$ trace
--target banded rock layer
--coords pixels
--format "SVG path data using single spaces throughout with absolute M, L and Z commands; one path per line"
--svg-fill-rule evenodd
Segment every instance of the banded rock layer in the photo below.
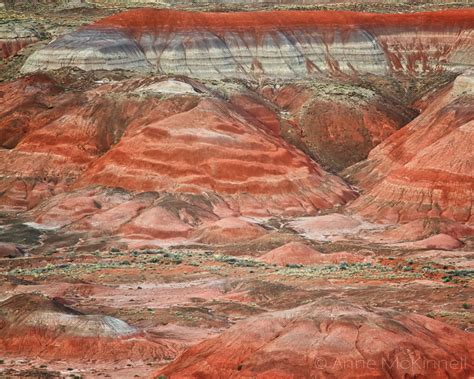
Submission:
M 326 208 L 334 204 L 340 204 L 353 197 L 350 190 L 337 177 L 328 174 L 292 146 L 285 143 L 281 138 L 269 134 L 250 118 L 245 118 L 221 100 L 203 99 L 192 109 L 158 122 L 153 122 L 129 129 L 114 148 L 94 162 L 83 174 L 80 184 L 97 184 L 113 187 L 121 187 L 134 191 L 165 191 L 199 193 L 204 190 L 216 192 L 230 201 L 251 198 L 264 209 L 286 209 L 286 213 L 299 209 L 303 210 Z
M 316 4 L 339 3 L 349 3 L 353 0 L 295 0 L 223 0 L 168 0 L 92 0 L 89 2 L 102 4 L 105 3 L 124 4 L 149 3 L 174 5 L 178 4 L 185 5 L 191 5 L 201 4 L 208 5 L 212 4 L 227 5 L 255 5 L 259 4 L 264 5 L 291 4 L 296 4 L 300 5 L 307 4 Z M 388 3 L 396 3 L 400 0 L 384 0 Z M 373 3 L 379 0 L 365 0 L 364 3 Z
M 13 258 L 20 257 L 26 255 L 26 252 L 20 247 L 14 244 L 10 243 L 0 242 L 0 258 Z
M 366 192 L 349 207 L 363 216 L 381 221 L 398 222 L 407 222 L 425 217 L 444 218 L 468 224 L 473 224 L 474 176 L 474 154 L 473 150 L 474 132 L 474 92 L 473 73 L 471 69 L 459 77 L 433 101 L 423 113 L 408 125 L 392 135 L 377 147 L 371 151 L 367 160 L 349 168 L 347 172 Z
M 124 189 L 131 192 L 149 192 L 187 193 L 207 197 L 208 201 L 216 196 L 235 212 L 249 214 L 303 214 L 345 203 L 355 197 L 353 190 L 337 176 L 328 173 L 250 114 L 218 97 L 214 97 L 199 83 L 154 79 L 134 80 L 100 85 L 82 93 L 66 92 L 47 76 L 36 75 L 0 86 L 4 100 L 0 108 L 0 180 L 0 206 L 6 209 L 32 209 L 45 199 L 65 191 L 77 190 L 93 185 Z
M 266 313 L 246 320 L 224 332 L 220 336 L 205 341 L 188 349 L 167 367 L 156 373 L 156 379 L 162 375 L 171 378 L 198 377 L 204 375 L 208 378 L 328 378 L 380 378 L 384 377 L 399 378 L 415 377 L 446 378 L 468 378 L 473 372 L 473 339 L 469 334 L 424 316 L 374 308 L 366 308 L 334 302 L 323 302 L 317 304 L 313 303 L 284 311 Z
M 263 77 L 286 78 L 305 77 L 320 74 L 345 74 L 370 73 L 383 75 L 393 71 L 414 73 L 447 69 L 461 70 L 472 65 L 473 45 L 474 10 L 465 10 L 399 15 L 376 15 L 346 12 L 303 12 L 293 11 L 230 13 L 202 13 L 147 9 L 139 9 L 111 16 L 56 40 L 43 49 L 32 54 L 22 68 L 23 72 L 57 69 L 62 67 L 73 66 L 86 70 L 103 69 L 125 69 L 135 71 L 151 71 L 207 78 L 243 77 Z

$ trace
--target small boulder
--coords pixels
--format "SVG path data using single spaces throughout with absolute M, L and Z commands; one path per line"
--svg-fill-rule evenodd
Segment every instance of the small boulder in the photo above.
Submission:
M 20 247 L 12 243 L 8 243 L 0 242 L 0 258 L 15 258 L 25 256 L 27 253 Z

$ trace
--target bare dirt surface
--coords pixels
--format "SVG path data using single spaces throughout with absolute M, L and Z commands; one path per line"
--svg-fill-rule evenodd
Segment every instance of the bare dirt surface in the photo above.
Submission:
M 260 254 L 232 256 L 225 253 L 227 249 L 238 250 L 239 244 L 223 247 L 210 246 L 197 249 L 176 248 L 144 250 L 99 249 L 93 252 L 79 252 L 72 248 L 65 248 L 43 254 L 13 259 L 2 259 L 1 286 L 2 300 L 18 294 L 40 293 L 85 314 L 97 314 L 117 318 L 145 332 L 150 338 L 176 346 L 169 354 L 168 361 L 173 360 L 180 351 L 203 340 L 219 334 L 248 317 L 261 315 L 271 311 L 291 309 L 312 302 L 337 301 L 343 304 L 383 308 L 426 316 L 470 333 L 474 327 L 472 275 L 472 244 L 452 252 L 434 250 L 416 250 L 379 246 L 349 239 L 334 243 L 306 241 L 328 258 L 339 251 L 361 261 L 341 260 L 337 263 L 305 264 L 296 261 L 285 266 L 263 262 L 259 258 Z M 88 363 L 84 356 L 65 360 L 58 356 L 20 357 L 16 354 L 8 354 L 8 348 L 2 366 L 3 372 L 39 369 L 46 364 L 48 370 L 90 377 L 101 376 L 123 377 L 146 376 L 167 363 L 158 355 L 138 362 L 136 358 Z M 291 233 L 291 239 L 302 240 L 301 236 Z

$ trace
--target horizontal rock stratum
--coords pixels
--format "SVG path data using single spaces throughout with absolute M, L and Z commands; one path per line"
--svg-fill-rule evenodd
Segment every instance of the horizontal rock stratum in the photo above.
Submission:
M 23 72 L 56 69 L 69 66 L 89 70 L 101 69 L 112 70 L 150 71 L 208 78 L 243 77 L 267 77 L 286 78 L 305 77 L 320 74 L 347 74 L 370 73 L 383 75 L 392 72 L 420 72 L 446 70 L 460 71 L 472 65 L 474 18 L 473 9 L 407 14 L 375 14 L 335 11 L 294 11 L 215 13 L 182 12 L 170 10 L 138 9 L 111 16 L 59 38 L 30 56 L 22 68 Z

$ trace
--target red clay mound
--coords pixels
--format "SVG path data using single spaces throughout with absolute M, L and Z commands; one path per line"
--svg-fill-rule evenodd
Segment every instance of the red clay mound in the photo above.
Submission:
M 120 320 L 109 316 L 91 315 L 85 315 L 46 297 L 34 294 L 20 294 L 12 297 L 0 303 L 0 351 L 1 355 L 40 357 L 46 359 L 78 359 L 82 361 L 100 360 L 105 361 L 116 361 L 125 359 L 150 360 L 168 358 L 177 354 L 181 347 L 178 343 L 174 343 L 170 341 L 158 342 L 151 341 L 142 333 Z
M 206 91 L 205 87 L 197 83 L 191 85 L 185 80 L 164 81 L 159 79 L 132 80 L 97 86 L 85 92 L 66 92 L 46 75 L 36 75 L 0 85 L 0 145 L 6 149 L 0 149 L 0 207 L 6 209 L 32 209 L 47 197 L 96 184 L 140 192 L 153 191 L 157 192 L 205 194 L 210 200 L 217 193 L 227 209 L 225 216 L 237 214 L 255 215 L 288 214 L 304 214 L 343 203 L 354 198 L 355 194 L 341 179 L 326 172 L 302 153 L 269 130 L 256 118 L 239 108 L 217 98 L 200 96 L 198 92 Z M 83 203 L 67 206 L 66 212 L 101 212 L 93 202 L 84 199 Z M 71 223 L 64 216 L 62 225 Z M 159 95 L 167 91 L 164 99 Z M 108 96 L 112 92 L 118 96 Z M 139 96 L 129 96 L 130 92 Z
M 235 209 L 246 215 L 297 214 L 317 208 L 325 208 L 348 201 L 354 197 L 354 193 L 338 178 L 325 172 L 298 150 L 278 137 L 270 134 L 251 118 L 247 118 L 225 102 L 215 99 L 203 99 L 192 109 L 156 122 L 151 122 L 129 127 L 119 143 L 92 164 L 84 173 L 78 185 L 98 184 L 110 187 L 119 187 L 132 191 L 163 191 L 183 193 L 217 192 Z
M 125 235 L 131 238 L 150 239 L 166 239 L 183 237 L 187 237 L 192 230 L 192 227 L 184 222 L 177 216 L 171 212 L 161 207 L 154 207 L 143 212 L 129 223 L 122 227 L 121 232 Z M 128 212 L 124 208 L 123 212 Z
M 452 250 L 460 248 L 463 246 L 463 243 L 457 239 L 449 235 L 445 234 L 438 234 L 419 241 L 411 243 L 409 245 L 416 248 L 431 249 Z
M 396 222 L 407 222 L 426 217 L 444 218 L 468 224 L 473 222 L 474 164 L 474 156 L 472 146 L 474 139 L 474 101 L 472 79 L 472 72 L 468 72 L 457 78 L 451 90 L 433 102 L 419 117 L 383 142 L 370 153 L 368 160 L 348 170 L 353 173 L 353 178 L 367 191 L 351 205 L 351 209 L 365 217 L 381 221 Z
M 266 230 L 259 226 L 241 219 L 232 217 L 233 218 L 225 218 L 204 226 L 195 231 L 195 239 L 197 242 L 209 244 L 224 244 L 254 240 L 267 234 Z
M 47 200 L 27 214 L 36 224 L 31 225 L 49 229 L 62 228 L 70 230 L 88 232 L 92 235 L 119 235 L 126 241 L 136 246 L 135 242 L 142 240 L 151 245 L 157 245 L 161 243 L 182 242 L 191 237 L 194 230 L 219 220 L 219 215 L 226 216 L 232 213 L 218 196 L 211 197 L 200 196 L 192 194 L 160 194 L 155 192 L 132 194 L 123 190 L 98 187 L 81 189 L 57 195 Z M 221 204 L 223 209 L 218 209 Z
M 14 244 L 0 242 L 0 258 L 14 258 L 23 256 L 26 254 L 24 250 Z
M 376 242 L 386 242 L 390 243 L 399 242 L 415 241 L 428 238 L 434 234 L 447 234 L 455 238 L 469 237 L 474 236 L 474 228 L 469 226 L 446 219 L 428 218 L 416 220 L 398 226 L 394 229 L 373 234 L 376 239 Z
M 365 261 L 364 257 L 357 256 L 353 254 L 344 252 L 338 253 L 323 254 L 313 249 L 309 246 L 301 242 L 292 242 L 270 251 L 261 256 L 259 260 L 269 264 L 285 265 L 292 264 L 299 264 L 308 265 L 315 264 L 338 263 L 345 262 L 352 263 Z
M 158 120 L 190 106 L 186 101 L 179 102 L 161 101 L 159 110 L 149 111 L 157 108 L 156 99 L 151 97 L 140 100 L 124 97 L 110 98 L 108 88 L 79 92 L 74 91 L 68 92 L 47 75 L 36 74 L 8 83 L 0 84 L 0 148 L 0 171 L 3 175 L 0 179 L 0 207 L 8 208 L 27 209 L 33 208 L 42 200 L 64 190 L 65 186 L 69 185 L 77 179 L 89 164 L 107 151 L 119 141 L 125 129 L 133 122 L 139 123 L 142 118 Z
M 199 377 L 206 378 L 377 378 L 406 378 L 410 377 L 439 378 L 467 378 L 474 373 L 474 340 L 470 334 L 423 316 L 376 308 L 364 308 L 335 302 L 323 304 L 309 304 L 294 309 L 264 314 L 239 323 L 218 337 L 203 342 L 189 349 L 170 365 L 156 373 L 155 378 L 164 375 L 169 378 Z
M 266 263 L 279 265 L 296 264 L 312 264 L 321 263 L 321 257 L 323 254 L 313 249 L 309 246 L 300 242 L 293 242 L 267 252 L 258 259 Z

